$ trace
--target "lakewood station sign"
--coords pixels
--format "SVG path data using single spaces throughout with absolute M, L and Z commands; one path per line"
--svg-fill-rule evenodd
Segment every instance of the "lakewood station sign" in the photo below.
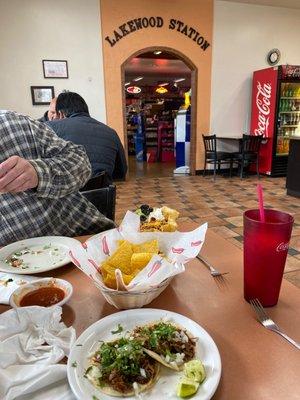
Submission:
M 124 23 L 114 30 L 112 35 L 104 37 L 105 39 L 110 45 L 112 48 L 118 42 L 126 36 L 134 32 L 142 29 L 155 28 L 162 28 L 164 25 L 164 18 L 157 16 L 159 17 L 143 17 L 130 20 Z M 197 30 L 190 26 L 179 20 L 174 19 L 170 19 L 168 23 L 168 30 L 176 31 L 184 35 L 188 38 L 193 41 L 204 51 L 211 45 Z

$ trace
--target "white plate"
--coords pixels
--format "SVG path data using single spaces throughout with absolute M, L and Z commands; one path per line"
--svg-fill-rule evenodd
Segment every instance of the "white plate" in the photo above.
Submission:
M 61 306 L 67 302 L 70 298 L 72 296 L 73 290 L 72 284 L 65 280 L 56 278 L 42 278 L 44 279 L 39 279 L 35 281 L 21 286 L 14 291 L 11 295 L 9 301 L 11 307 L 15 308 L 20 307 L 19 303 L 23 296 L 26 294 L 43 287 L 55 286 L 63 290 L 65 294 L 64 298 L 59 302 L 54 304 L 57 306 Z
M 112 335 L 111 331 L 115 330 L 118 324 L 121 324 L 125 331 L 131 330 L 138 325 L 156 321 L 162 318 L 166 318 L 183 326 L 195 337 L 199 338 L 196 348 L 196 358 L 199 358 L 204 364 L 207 376 L 192 399 L 197 400 L 209 400 L 213 395 L 218 385 L 221 374 L 221 361 L 218 349 L 210 335 L 200 326 L 192 320 L 179 314 L 163 310 L 153 309 L 136 309 L 119 312 L 106 317 L 98 321 L 89 327 L 77 340 L 74 346 L 72 347 L 68 361 L 67 370 L 69 383 L 74 394 L 80 400 L 93 399 L 94 395 L 96 399 L 107 400 L 117 399 L 99 391 L 83 376 L 88 364 L 87 357 L 99 347 L 99 340 L 105 341 L 118 338 L 121 335 Z M 141 395 L 143 399 L 160 400 L 165 399 L 174 400 L 178 400 L 176 393 L 176 387 L 182 372 L 175 372 L 162 366 L 159 380 L 150 390 Z M 134 397 L 125 397 L 128 399 L 137 399 Z
M 75 239 L 57 236 L 47 236 L 43 237 L 40 237 L 28 239 L 16 242 L 6 246 L 0 249 L 0 271 L 21 274 L 35 274 L 55 269 L 71 262 L 69 255 L 69 250 L 73 247 L 75 242 L 78 243 Z M 22 259 L 23 261 L 22 265 L 18 267 L 14 267 L 5 261 L 9 259 L 15 254 L 17 259 Z

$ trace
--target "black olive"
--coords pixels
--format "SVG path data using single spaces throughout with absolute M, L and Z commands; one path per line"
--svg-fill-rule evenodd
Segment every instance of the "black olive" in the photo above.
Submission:
M 147 213 L 149 209 L 149 205 L 145 204 L 142 204 L 140 208 L 142 213 L 146 214 L 146 211 Z
M 143 222 L 147 220 L 147 217 L 144 215 L 140 215 L 140 221 Z
M 152 211 L 153 213 L 153 208 L 151 206 L 149 209 L 150 214 Z

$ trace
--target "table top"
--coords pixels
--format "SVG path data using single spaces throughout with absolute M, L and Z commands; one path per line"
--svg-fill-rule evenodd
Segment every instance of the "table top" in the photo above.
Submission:
M 195 259 L 188 264 L 185 273 L 175 277 L 167 289 L 147 307 L 169 310 L 185 315 L 200 324 L 213 338 L 219 349 L 222 362 L 222 375 L 220 384 L 213 398 L 215 400 L 294 400 L 299 399 L 300 387 L 299 372 L 300 352 L 278 335 L 266 329 L 258 323 L 250 306 L 243 298 L 243 263 L 241 250 L 209 229 L 201 254 L 222 272 L 229 271 L 226 277 L 227 285 L 221 288 L 199 260 Z M 94 322 L 105 316 L 118 311 L 106 302 L 99 291 L 85 275 L 72 264 L 51 272 L 53 276 L 65 279 L 74 285 L 74 293 L 68 304 L 63 306 L 63 320 L 68 325 L 73 325 L 79 335 Z M 279 303 L 276 307 L 267 310 L 270 315 L 286 333 L 300 342 L 300 294 L 298 289 L 287 281 L 283 280 Z M 184 230 L 194 229 L 196 225 L 192 223 L 187 223 L 180 227 Z M 8 306 L 0 305 L 0 312 L 7 310 Z

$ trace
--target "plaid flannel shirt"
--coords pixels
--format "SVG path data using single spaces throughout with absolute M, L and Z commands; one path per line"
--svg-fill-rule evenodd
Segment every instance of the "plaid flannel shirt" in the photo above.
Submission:
M 0 246 L 16 241 L 32 237 L 51 235 L 76 236 L 82 234 L 99 232 L 114 227 L 114 223 L 105 217 L 78 192 L 90 177 L 91 169 L 89 161 L 83 147 L 61 139 L 49 128 L 45 124 L 24 116 L 8 111 L 0 111 L 0 164 L 11 156 L 16 155 L 29 160 L 36 170 L 38 175 L 39 183 L 37 189 L 31 189 L 21 193 L 13 194 L 8 193 L 0 194 Z

